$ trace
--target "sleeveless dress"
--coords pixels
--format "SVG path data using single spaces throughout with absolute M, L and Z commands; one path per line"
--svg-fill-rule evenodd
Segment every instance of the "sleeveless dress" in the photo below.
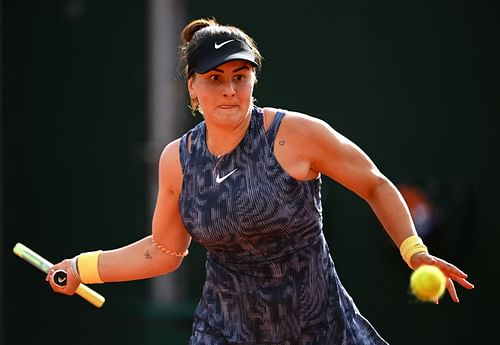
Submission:
M 192 334 L 189 345 L 350 345 L 387 344 L 361 314 L 339 280 L 322 231 L 321 180 L 299 181 L 289 176 L 278 163 L 273 152 L 274 139 L 285 112 L 278 112 L 268 130 L 264 130 L 263 109 L 254 106 L 247 132 L 238 146 L 228 154 L 218 157 L 209 152 L 206 142 L 206 129 L 204 121 L 181 137 L 180 154 L 183 176 L 183 184 L 180 199 L 180 208 L 184 224 L 193 239 L 207 249 L 206 278 L 201 298 L 195 312 Z

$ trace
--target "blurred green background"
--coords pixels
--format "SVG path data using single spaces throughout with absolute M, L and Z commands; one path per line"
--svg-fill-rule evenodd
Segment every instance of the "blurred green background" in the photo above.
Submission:
M 304 112 L 321 118 L 362 147 L 392 181 L 416 186 L 426 193 L 434 213 L 426 240 L 432 252 L 454 263 L 467 272 L 477 287 L 470 293 L 459 287 L 460 305 L 454 305 L 446 296 L 438 306 L 418 303 L 408 294 L 409 271 L 366 204 L 354 195 L 326 178 L 323 187 L 325 230 L 340 277 L 362 312 L 390 344 L 491 344 L 497 318 L 493 316 L 499 304 L 494 292 L 500 273 L 496 263 L 500 231 L 497 220 L 499 184 L 499 60 L 500 6 L 498 1 L 280 1 L 173 1 L 168 1 L 174 17 L 183 24 L 197 17 L 216 17 L 221 23 L 237 25 L 253 36 L 266 60 L 255 91 L 259 104 Z M 165 304 L 152 298 L 152 280 L 95 286 L 108 300 L 102 309 L 96 309 L 82 299 L 52 294 L 42 274 L 10 253 L 16 242 L 23 242 L 54 262 L 87 250 L 116 248 L 147 235 L 151 221 L 148 141 L 150 80 L 150 1 L 84 0 L 20 1 L 2 0 L 1 149 L 1 265 L 0 344 L 12 345 L 39 344 L 187 344 L 193 311 L 201 292 L 204 275 L 204 250 L 195 244 L 180 270 L 173 274 L 183 287 L 181 297 Z M 176 137 L 201 119 L 190 116 L 185 98 L 174 116 L 177 120 Z M 182 96 L 183 80 L 176 81 L 180 88 L 175 97 Z

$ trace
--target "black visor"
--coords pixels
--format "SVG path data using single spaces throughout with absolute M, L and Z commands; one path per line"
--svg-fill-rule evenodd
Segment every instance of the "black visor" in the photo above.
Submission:
M 249 62 L 255 66 L 257 66 L 256 58 L 255 54 L 249 46 L 243 41 L 221 35 L 217 35 L 205 39 L 195 51 L 190 54 L 188 61 L 188 74 L 189 76 L 196 72 L 196 73 L 203 74 L 224 63 L 234 60 L 244 60 Z

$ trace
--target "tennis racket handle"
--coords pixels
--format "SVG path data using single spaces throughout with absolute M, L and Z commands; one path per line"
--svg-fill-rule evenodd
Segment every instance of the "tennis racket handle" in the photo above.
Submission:
M 87 286 L 81 283 L 78 287 L 76 291 L 77 294 L 86 300 L 90 303 L 99 308 L 104 304 L 105 300 L 104 296 L 101 295 Z
M 85 299 L 92 304 L 97 307 L 101 307 L 105 302 L 105 298 L 101 295 L 96 292 L 85 285 L 80 283 L 76 291 L 77 294 Z M 54 274 L 53 279 L 56 284 L 62 287 L 67 285 L 67 275 L 65 271 L 61 270 L 57 270 Z

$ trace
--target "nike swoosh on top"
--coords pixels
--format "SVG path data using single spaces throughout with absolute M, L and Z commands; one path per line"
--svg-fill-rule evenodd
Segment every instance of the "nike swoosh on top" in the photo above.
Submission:
M 219 176 L 219 174 L 217 174 L 216 179 L 216 183 L 220 184 L 221 183 L 233 174 L 237 169 L 234 169 L 234 170 L 230 172 L 222 177 Z
M 233 41 L 236 41 L 233 39 L 226 41 L 219 44 L 216 41 L 214 44 L 215 49 L 219 49 L 223 46 Z

